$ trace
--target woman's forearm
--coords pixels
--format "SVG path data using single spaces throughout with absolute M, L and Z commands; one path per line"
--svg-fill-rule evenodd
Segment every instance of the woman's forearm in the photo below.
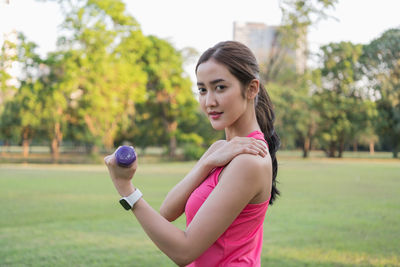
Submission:
M 190 245 L 186 236 L 185 232 L 181 230 L 167 220 L 153 209 L 144 199 L 140 199 L 135 205 L 132 210 L 134 214 L 146 233 L 157 246 L 162 251 L 179 266 L 184 266 L 194 260 L 194 256 L 190 255 Z
M 187 200 L 192 192 L 195 190 L 211 171 L 213 167 L 206 160 L 206 158 L 202 158 L 184 178 L 168 193 L 160 208 L 160 214 L 169 221 L 173 221 L 179 217 L 184 211 Z

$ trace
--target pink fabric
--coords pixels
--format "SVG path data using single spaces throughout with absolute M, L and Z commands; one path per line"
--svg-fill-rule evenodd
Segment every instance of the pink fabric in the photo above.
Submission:
M 260 259 L 262 249 L 263 237 L 263 224 L 269 201 L 257 204 L 248 204 L 228 228 L 216 241 L 212 246 L 208 249 L 197 259 L 187 266 L 194 267 L 233 266 L 238 266 L 242 267 L 247 266 L 261 266 Z M 218 177 L 225 166 L 214 169 L 198 188 L 193 191 L 187 202 L 185 209 L 185 213 L 187 220 L 187 226 L 189 225 L 198 210 L 218 183 Z M 263 134 L 257 130 L 247 136 L 265 141 Z

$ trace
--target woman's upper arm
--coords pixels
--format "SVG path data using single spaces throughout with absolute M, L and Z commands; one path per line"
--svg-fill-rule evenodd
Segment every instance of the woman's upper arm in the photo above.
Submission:
M 263 158 L 248 154 L 241 154 L 233 159 L 229 165 L 224 170 L 217 185 L 198 211 L 186 230 L 185 234 L 189 240 L 195 241 L 196 245 L 190 250 L 195 254 L 191 256 L 195 258 L 199 256 L 218 239 L 221 234 L 227 229 L 243 209 L 260 190 L 264 183 L 262 178 L 265 174 L 265 163 L 262 163 Z

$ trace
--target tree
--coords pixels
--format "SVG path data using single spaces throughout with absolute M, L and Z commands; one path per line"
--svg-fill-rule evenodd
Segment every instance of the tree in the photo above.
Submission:
M 22 140 L 24 158 L 27 157 L 29 153 L 29 145 L 36 132 L 40 131 L 40 116 L 39 93 L 43 88 L 42 84 L 38 81 L 39 72 L 38 74 L 39 67 L 42 61 L 40 57 L 35 51 L 37 47 L 35 43 L 28 41 L 23 33 L 18 33 L 18 40 L 16 46 L 17 51 L 15 59 L 15 62 L 18 63 L 20 69 L 19 86 L 13 97 L 5 103 L 4 109 L 1 115 L 1 123 L 3 135 L 10 137 L 11 135 L 18 136 L 18 141 Z
M 49 145 L 52 156 L 53 162 L 58 162 L 60 152 L 59 148 L 63 139 L 66 130 L 68 113 L 67 113 L 69 96 L 71 92 L 68 88 L 62 88 L 63 84 L 61 82 L 63 74 L 62 55 L 56 52 L 48 54 L 47 58 L 41 63 L 41 72 L 38 78 L 38 83 L 41 83 L 42 89 L 38 93 L 39 104 L 41 109 L 39 117 L 40 117 L 40 127 L 45 136 L 49 141 Z
M 137 119 L 142 121 L 142 140 L 146 143 L 155 143 L 168 144 L 169 156 L 173 158 L 176 156 L 178 126 L 181 121 L 195 113 L 198 104 L 195 99 L 191 87 L 191 82 L 189 77 L 185 75 L 182 67 L 183 63 L 182 55 L 170 44 L 166 41 L 153 36 L 148 36 L 151 42 L 143 56 L 144 68 L 147 74 L 148 78 L 146 89 L 146 100 L 140 108 L 142 117 Z
M 184 74 L 182 53 L 187 59 L 196 53 L 192 48 L 186 48 L 180 53 L 166 41 L 153 36 L 147 37 L 143 35 L 137 22 L 125 12 L 125 5 L 121 0 L 114 1 L 110 0 L 58 1 L 61 5 L 66 17 L 62 27 L 64 34 L 59 40 L 58 63 L 61 74 L 57 88 L 66 92 L 68 110 L 66 119 L 69 126 L 68 136 L 73 139 L 90 145 L 93 149 L 102 146 L 109 150 L 115 145 L 124 141 L 130 141 L 143 148 L 150 144 L 168 145 L 171 156 L 175 155 L 179 124 L 188 117 L 197 105 L 191 91 L 190 79 Z
M 329 157 L 336 157 L 336 150 L 340 151 L 337 157 L 341 157 L 344 150 L 345 142 L 352 140 L 362 132 L 370 120 L 374 118 L 375 114 L 373 104 L 365 98 L 365 88 L 357 83 L 361 77 L 359 70 L 359 59 L 362 53 L 362 45 L 355 45 L 349 42 L 341 42 L 339 43 L 331 43 L 321 47 L 322 54 L 321 56 L 322 66 L 320 70 L 321 76 L 320 89 L 314 94 L 314 105 L 317 107 L 321 121 L 318 130 L 321 144 Z
M 311 146 L 311 141 L 316 130 L 316 125 L 318 121 L 318 116 L 312 105 L 312 92 L 310 86 L 311 72 L 307 67 L 306 62 L 308 57 L 307 44 L 306 40 L 308 28 L 315 25 L 321 20 L 327 18 L 329 9 L 333 8 L 337 1 L 333 0 L 280 0 L 279 2 L 282 13 L 282 19 L 281 26 L 278 27 L 273 37 L 271 47 L 268 58 L 266 62 L 261 62 L 261 75 L 263 79 L 267 83 L 266 88 L 271 91 L 271 96 L 276 108 L 276 122 L 277 130 L 281 136 L 282 146 L 293 147 L 300 145 L 303 151 L 303 157 L 308 157 Z
M 53 57 L 49 57 L 47 60 L 41 59 L 35 51 L 37 46 L 33 42 L 29 42 L 23 34 L 19 32 L 18 37 L 18 42 L 14 46 L 17 52 L 11 60 L 19 65 L 21 71 L 19 79 L 19 86 L 13 97 L 6 102 L 1 121 L 3 136 L 10 139 L 13 136 L 20 136 L 20 138 L 12 138 L 17 142 L 22 141 L 24 157 L 28 157 L 30 141 L 36 136 L 38 140 L 50 137 L 51 148 L 54 161 L 58 161 L 58 146 L 62 139 L 62 116 L 65 109 L 65 98 L 61 91 L 56 88 L 58 68 Z
M 60 86 L 72 90 L 72 96 L 69 106 L 70 117 L 69 121 L 73 126 L 72 136 L 76 139 L 91 145 L 93 152 L 101 145 L 110 150 L 114 145 L 114 140 L 120 128 L 129 123 L 128 119 L 134 112 L 134 103 L 143 98 L 146 80 L 146 74 L 138 65 L 137 61 L 141 56 L 139 47 L 144 38 L 136 21 L 125 12 L 125 5 L 120 1 L 105 1 L 89 0 L 77 3 L 70 2 L 70 6 L 64 7 L 66 11 L 66 17 L 63 28 L 67 35 L 59 39 L 59 48 L 63 53 L 62 61 L 65 66 L 64 73 Z M 127 43 L 133 44 L 132 47 L 127 47 Z M 139 44 L 134 44 L 136 40 Z M 133 60 L 135 56 L 137 60 Z
M 310 94 L 310 89 L 308 83 L 310 73 L 308 72 L 302 75 L 297 75 L 293 74 L 288 76 L 284 83 L 281 79 L 281 83 L 270 83 L 268 89 L 271 94 L 276 112 L 276 129 L 280 134 L 282 142 L 282 148 L 287 149 L 292 149 L 300 146 L 303 152 L 303 157 L 305 158 L 309 156 L 309 152 L 311 148 L 311 141 L 315 133 L 318 121 L 318 114 L 312 104 L 312 97 Z
M 321 20 L 330 17 L 326 12 L 337 4 L 337 0 L 280 0 L 279 3 L 282 14 L 281 26 L 277 27 L 272 38 L 271 46 L 269 51 L 269 55 L 265 63 L 261 61 L 263 77 L 266 83 L 279 81 L 281 76 L 285 74 L 288 70 L 302 75 L 306 70 L 306 60 L 308 55 L 307 46 L 307 34 L 308 28 L 315 25 Z
M 352 134 L 353 138 L 352 142 L 353 144 L 353 151 L 357 151 L 358 144 L 368 145 L 370 154 L 374 154 L 374 150 L 375 144 L 379 139 L 376 133 L 376 122 L 380 120 L 378 120 L 378 112 L 376 102 L 367 98 L 363 100 L 363 104 L 359 106 L 361 108 L 356 112 L 352 112 L 350 115 L 354 130 Z
M 364 47 L 362 61 L 364 74 L 368 77 L 369 85 L 373 90 L 374 96 L 379 114 L 379 120 L 377 121 L 376 128 L 382 143 L 388 143 L 393 153 L 393 157 L 397 158 L 400 147 L 400 28 L 387 30 L 379 37 Z

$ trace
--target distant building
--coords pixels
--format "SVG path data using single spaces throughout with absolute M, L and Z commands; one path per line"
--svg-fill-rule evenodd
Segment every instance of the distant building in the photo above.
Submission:
M 233 35 L 233 40 L 241 42 L 248 46 L 252 50 L 256 57 L 259 64 L 264 66 L 269 59 L 274 54 L 278 53 L 282 46 L 279 42 L 278 33 L 279 26 L 268 26 L 263 23 L 244 23 L 234 22 Z M 304 73 L 306 66 L 307 58 L 306 53 L 307 45 L 306 36 L 303 35 L 299 42 L 295 51 L 289 50 L 286 54 L 293 59 L 293 63 L 298 73 Z

